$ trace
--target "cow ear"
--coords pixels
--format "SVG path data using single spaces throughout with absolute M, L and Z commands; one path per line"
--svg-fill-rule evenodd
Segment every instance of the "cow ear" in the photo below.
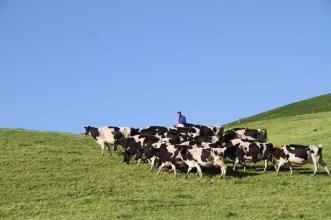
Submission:
M 87 129 L 86 125 L 84 128 Z

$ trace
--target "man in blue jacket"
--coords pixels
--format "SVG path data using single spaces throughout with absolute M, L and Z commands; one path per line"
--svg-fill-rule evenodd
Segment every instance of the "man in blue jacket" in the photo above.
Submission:
M 178 119 L 178 125 L 181 126 L 185 126 L 186 124 L 186 117 L 183 115 L 182 114 L 179 110 L 177 113 Z

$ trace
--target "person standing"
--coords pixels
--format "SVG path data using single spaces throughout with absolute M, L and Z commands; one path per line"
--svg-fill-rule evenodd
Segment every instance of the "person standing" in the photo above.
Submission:
M 179 110 L 177 113 L 178 118 L 178 122 L 177 126 L 185 126 L 187 124 L 186 119 L 187 118 L 183 115 L 182 114 Z

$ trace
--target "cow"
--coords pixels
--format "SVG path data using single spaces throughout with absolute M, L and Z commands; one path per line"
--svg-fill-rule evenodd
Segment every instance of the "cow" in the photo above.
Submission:
M 156 143 L 152 145 L 154 146 L 144 146 L 143 149 L 144 154 L 146 158 L 146 159 L 150 160 L 150 166 L 151 164 L 150 172 L 151 172 L 154 166 L 156 160 L 158 159 L 161 164 L 159 168 L 157 173 L 159 174 L 161 172 L 162 168 L 167 166 L 171 166 L 172 169 L 169 171 L 173 171 L 175 176 L 176 176 L 176 161 L 180 158 L 178 157 L 179 153 L 179 149 L 176 146 L 178 145 L 173 145 L 169 143 Z
M 223 133 L 224 129 L 223 126 L 208 126 L 192 124 L 188 124 L 187 123 L 186 128 L 191 129 L 193 128 L 194 129 L 197 131 L 197 135 L 195 135 L 195 137 L 198 136 L 204 136 L 202 137 L 209 136 L 217 136 L 221 137 Z
M 154 135 L 160 137 L 164 137 L 164 135 L 167 131 L 168 133 L 168 128 L 161 126 L 150 126 L 146 128 L 140 130 L 140 134 L 149 135 Z
M 223 148 L 213 148 L 205 146 L 191 145 L 180 145 L 176 147 L 180 149 L 179 159 L 180 158 L 188 167 L 188 168 L 186 176 L 188 176 L 189 172 L 193 169 L 191 168 L 196 168 L 197 170 L 197 174 L 201 177 L 202 177 L 202 173 L 201 166 L 207 166 L 211 165 L 220 168 L 221 172 L 221 177 L 225 178 L 226 172 L 226 166 L 224 162 L 224 153 L 225 149 Z
M 136 156 L 135 159 L 139 161 L 138 162 L 137 164 L 138 166 L 143 155 L 143 151 L 144 147 L 147 147 L 154 146 L 154 144 L 175 144 L 179 142 L 180 141 L 176 139 L 166 138 L 160 138 L 156 136 L 147 134 L 146 133 L 144 134 L 136 135 L 129 138 L 125 138 L 117 140 L 115 144 L 123 146 L 125 150 L 124 157 L 124 162 L 129 163 L 130 159 L 132 156 Z
M 143 151 L 143 147 L 152 145 L 154 143 L 160 142 L 161 139 L 155 136 L 151 135 L 147 135 L 139 134 L 141 135 L 136 135 L 129 138 L 124 138 L 117 140 L 116 139 L 115 145 L 119 145 L 123 147 L 125 149 L 123 162 L 129 164 L 130 160 L 132 156 L 135 156 L 135 159 L 138 160 L 137 166 L 138 164 L 139 166 Z
M 323 145 L 309 145 L 309 146 L 293 144 L 283 145 L 281 148 L 274 148 L 272 152 L 272 158 L 276 171 L 276 175 L 280 174 L 279 173 L 280 167 L 286 164 L 289 164 L 291 175 L 293 174 L 292 164 L 304 164 L 311 163 L 314 167 L 314 171 L 313 175 L 315 175 L 319 167 L 321 166 L 324 168 L 328 175 L 331 175 L 325 163 L 322 158 L 322 153 Z
M 259 161 L 264 160 L 264 172 L 266 171 L 268 163 L 268 160 L 271 160 L 271 156 L 273 147 L 272 143 L 266 143 L 243 139 L 234 139 L 228 142 L 227 142 L 225 146 L 226 150 L 225 152 L 225 156 L 233 161 L 233 171 L 235 171 L 236 166 L 239 162 L 244 164 L 244 170 L 246 170 L 245 161 L 250 161 L 253 163 L 255 163 Z
M 121 140 L 117 140 L 117 143 L 123 147 L 125 149 L 123 161 L 124 162 L 128 165 L 132 156 L 135 156 L 135 159 L 138 160 L 138 166 L 142 153 L 142 147 L 141 143 L 138 143 L 134 135 L 134 137 L 119 139 Z
M 262 142 L 268 141 L 267 132 L 267 130 L 265 129 L 260 129 L 262 128 L 257 129 L 241 128 L 233 128 L 232 130 L 236 132 L 237 136 L 237 138 L 241 138 L 250 137 Z
M 200 129 L 196 127 L 191 126 L 187 127 L 186 126 L 184 127 L 171 127 L 169 130 L 169 132 L 176 133 L 176 132 L 181 135 L 188 137 L 196 137 L 200 135 Z
M 91 136 L 101 147 L 102 155 L 104 155 L 104 151 L 105 151 L 107 147 L 109 151 L 111 154 L 110 148 L 110 144 L 112 144 L 113 145 L 115 141 L 114 132 L 117 129 L 113 128 L 110 128 L 106 126 L 97 128 L 89 126 L 87 126 L 83 128 L 85 128 L 85 132 L 84 136 Z

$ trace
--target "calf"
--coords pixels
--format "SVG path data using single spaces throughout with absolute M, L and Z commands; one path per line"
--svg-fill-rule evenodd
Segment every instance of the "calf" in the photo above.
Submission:
M 291 175 L 293 174 L 292 165 L 291 166 L 292 163 L 299 164 L 305 164 L 309 163 L 313 164 L 314 168 L 314 172 L 313 175 L 315 175 L 317 171 L 317 169 L 321 166 L 325 169 L 328 175 L 330 175 L 330 173 L 325 163 L 322 158 L 322 153 L 323 145 L 311 145 L 307 146 L 301 145 L 290 144 L 288 145 L 284 145 L 283 147 L 279 148 L 275 148 L 272 152 L 272 157 L 276 171 L 276 175 L 280 174 L 279 173 L 280 167 L 284 165 L 285 164 L 289 164 Z

